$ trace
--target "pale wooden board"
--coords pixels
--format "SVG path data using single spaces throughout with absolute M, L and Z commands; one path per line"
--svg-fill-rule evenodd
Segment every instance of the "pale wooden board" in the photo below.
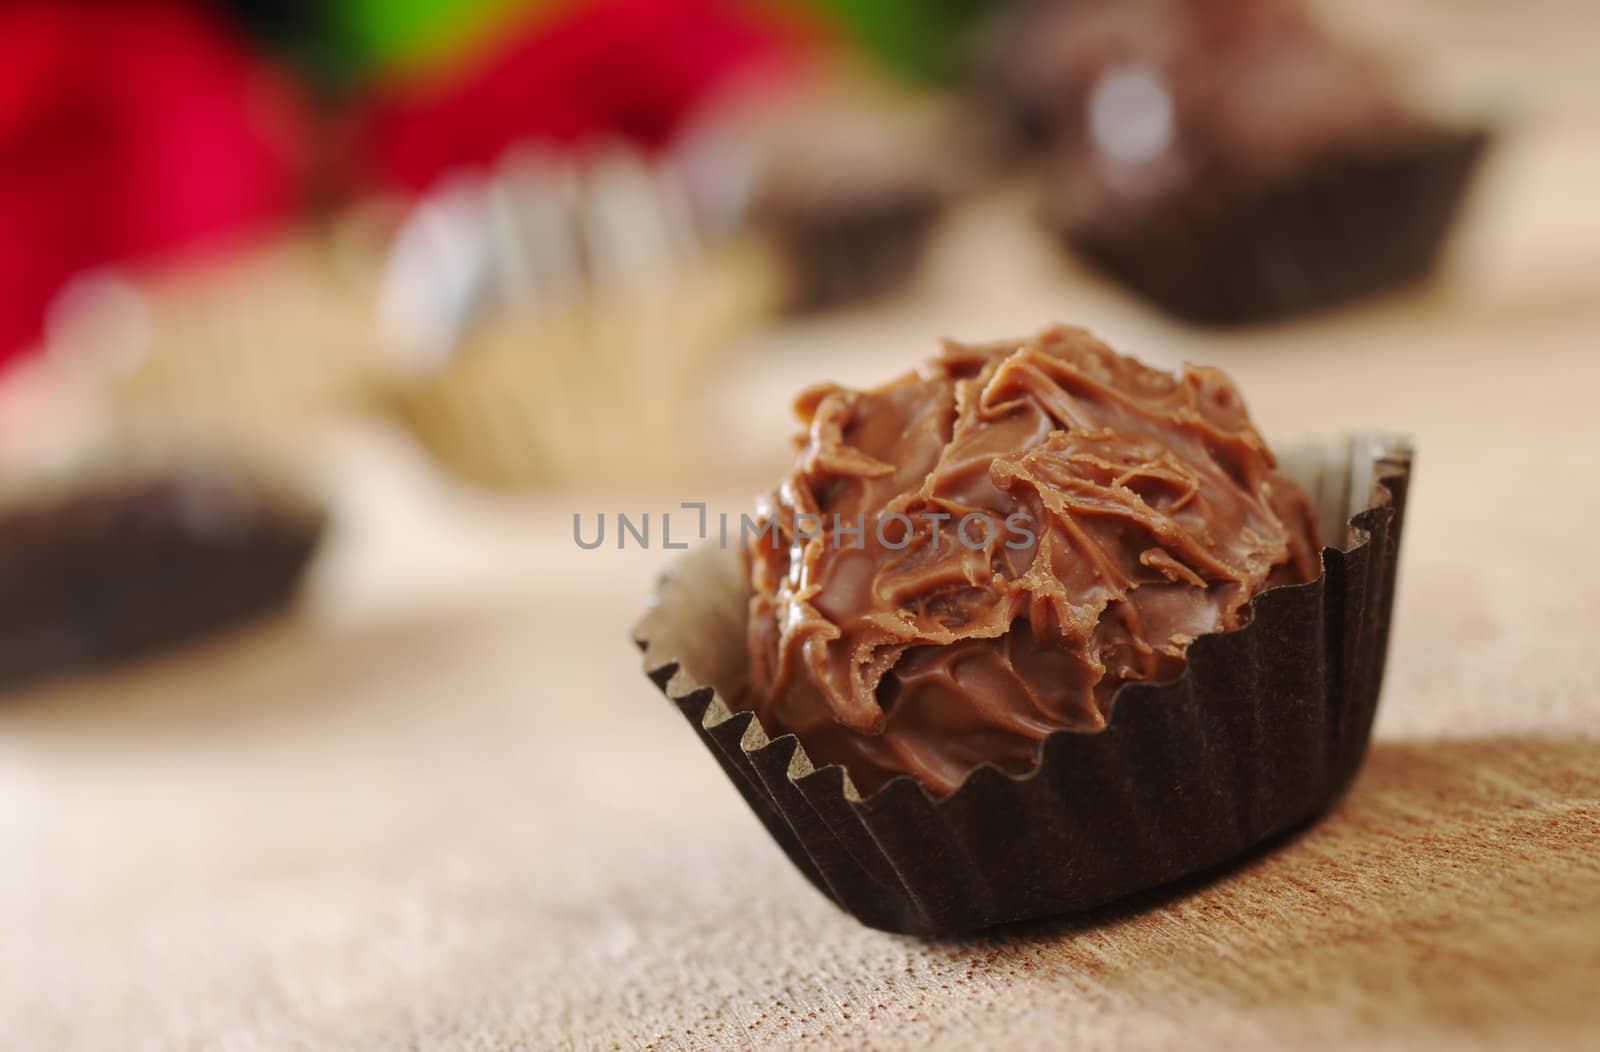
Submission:
M 1590 663 L 1600 606 L 1591 521 L 1600 504 L 1600 418 L 1588 407 L 1600 374 L 1592 315 L 1449 322 L 1422 311 L 1388 310 L 1298 329 L 1279 349 L 1220 341 L 1204 348 L 1235 373 L 1273 433 L 1325 432 L 1346 425 L 1409 426 L 1421 445 L 1380 742 L 1349 800 L 1323 825 L 1218 881 L 1126 910 L 981 940 L 925 943 L 864 930 L 820 899 L 768 841 L 684 725 L 641 676 L 625 632 L 664 553 L 574 550 L 570 513 L 662 508 L 661 498 L 557 495 L 507 506 L 439 482 L 385 435 L 346 436 L 331 472 L 347 481 L 346 516 L 303 617 L 193 655 L 15 697 L 0 714 L 0 1015 L 19 1047 L 728 1047 L 764 1043 L 963 1047 L 980 1038 L 1341 1047 L 1352 1040 L 1581 1044 L 1600 1022 L 1592 991 L 1600 970 L 1600 709 Z
M 1447 282 L 1429 292 L 1270 333 L 1203 335 L 1165 324 L 1070 269 L 1052 271 L 1015 198 L 984 203 L 954 223 L 918 296 L 896 305 L 784 330 L 752 346 L 718 389 L 750 400 L 714 413 L 720 488 L 493 499 L 440 480 L 401 439 L 368 427 L 340 432 L 324 459 L 343 517 L 300 615 L 198 652 L 0 700 L 0 1048 L 360 1048 L 1127 1047 L 1592 1047 L 1600 1023 L 1600 692 L 1593 667 L 1600 603 L 1595 521 L 1600 509 L 1600 248 L 1588 206 L 1600 145 L 1591 124 L 1557 108 L 1528 126 L 1491 172 Z M 1215 361 L 1237 377 L 1265 431 L 1283 438 L 1371 426 L 1412 431 L 1420 444 L 1387 688 L 1372 757 L 1349 797 L 1326 822 L 1223 875 L 1105 912 L 975 939 L 926 942 L 865 930 L 817 896 L 769 841 L 677 715 L 642 677 L 626 632 L 667 552 L 575 551 L 571 513 L 655 510 L 701 496 L 736 514 L 782 455 L 785 403 L 797 385 L 826 376 L 865 382 L 905 367 L 939 335 L 996 336 L 1060 319 L 1082 321 L 1151 361 Z

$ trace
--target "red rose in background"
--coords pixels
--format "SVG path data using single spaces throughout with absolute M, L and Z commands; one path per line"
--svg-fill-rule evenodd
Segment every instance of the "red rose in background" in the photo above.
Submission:
M 780 64 L 794 51 L 800 37 L 790 28 L 753 17 L 761 5 L 719 0 L 598 0 L 572 5 L 553 16 L 543 15 L 500 53 L 481 60 L 447 80 L 381 88 L 364 121 L 368 164 L 382 180 L 420 190 L 450 168 L 491 165 L 505 147 L 524 138 L 566 144 L 609 134 L 647 145 L 663 144 L 695 107 L 734 77 L 761 66 Z
M 0 4 L 0 363 L 38 338 L 49 301 L 76 272 L 103 264 L 161 255 L 281 216 L 296 203 L 299 113 L 287 84 L 269 72 L 202 9 L 176 0 L 124 0 L 114 3 L 20 1 Z

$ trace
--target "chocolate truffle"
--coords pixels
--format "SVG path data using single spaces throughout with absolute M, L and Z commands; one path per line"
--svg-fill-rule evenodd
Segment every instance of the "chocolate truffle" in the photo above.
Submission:
M 1435 261 L 1485 141 L 1482 131 L 1448 129 L 1412 111 L 1388 67 L 1326 32 L 1292 0 L 1075 0 L 1033 5 L 1012 31 L 1005 90 L 1012 119 L 1052 145 L 1045 216 L 1075 250 L 1172 313 L 1190 320 L 1220 324 L 1265 320 L 1332 305 L 1420 277 Z
M 934 793 L 951 793 L 981 763 L 1021 774 L 1036 765 L 1040 741 L 1057 730 L 1096 732 L 1106 727 L 1114 694 L 1124 682 L 1169 680 L 1182 672 L 1187 645 L 1200 635 L 1236 628 L 1248 617 L 1248 600 L 1270 585 L 1308 581 L 1320 573 L 1318 531 L 1308 497 L 1277 468 L 1232 382 L 1216 369 L 1188 367 L 1171 374 L 1119 355 L 1081 330 L 1055 327 L 1030 340 L 972 346 L 952 343 L 918 371 L 867 392 L 824 385 L 801 396 L 796 411 L 805 425 L 794 470 L 759 507 L 760 533 L 746 535 L 749 673 L 743 701 L 772 734 L 795 733 L 816 765 L 843 764 L 862 793 L 908 773 Z
M 772 234 L 790 275 L 789 308 L 796 312 L 816 312 L 863 303 L 895 292 L 911 280 L 958 181 L 944 152 L 940 127 L 927 113 L 819 104 L 774 120 L 777 131 L 764 135 L 761 179 L 755 202 L 755 221 Z

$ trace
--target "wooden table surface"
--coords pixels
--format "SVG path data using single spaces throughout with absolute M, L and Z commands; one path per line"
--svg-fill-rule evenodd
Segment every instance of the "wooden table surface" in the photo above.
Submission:
M 1433 288 L 1320 320 L 1251 333 L 1198 334 L 1163 322 L 1055 259 L 1027 230 L 1024 202 L 1003 195 L 955 217 L 917 294 L 893 306 L 783 329 L 762 339 L 726 371 L 711 415 L 723 484 L 712 490 L 489 497 L 443 479 L 403 440 L 375 425 L 342 425 L 323 459 L 340 518 L 300 612 L 258 630 L 120 672 L 33 689 L 0 701 L 0 1049 L 974 1047 L 1593 1047 L 1600 1025 L 1600 697 L 1593 665 L 1600 614 L 1600 227 L 1600 133 L 1590 110 L 1550 103 L 1520 122 L 1488 169 L 1446 278 Z M 626 633 L 668 552 L 575 549 L 571 515 L 657 510 L 697 497 L 737 512 L 783 456 L 786 399 L 805 381 L 881 379 L 930 351 L 935 336 L 1007 336 L 1057 319 L 1080 322 L 1149 361 L 1206 360 L 1233 373 L 1267 434 L 1284 438 L 1372 426 L 1412 432 L 1420 443 L 1388 678 L 1372 755 L 1347 799 L 1321 824 L 1225 873 L 1096 913 L 959 940 L 927 941 L 869 931 L 834 909 L 791 868 L 672 709 L 643 677 Z

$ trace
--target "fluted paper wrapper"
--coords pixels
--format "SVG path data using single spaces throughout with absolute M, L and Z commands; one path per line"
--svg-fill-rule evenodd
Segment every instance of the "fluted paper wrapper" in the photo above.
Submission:
M 1323 574 L 1311 583 L 1273 588 L 1252 600 L 1252 618 L 1239 630 L 1199 638 L 1189 647 L 1187 669 L 1171 682 L 1126 684 L 1117 694 L 1108 728 L 1098 733 L 1057 732 L 1043 741 L 1039 766 L 1019 777 L 985 765 L 942 800 L 903 775 L 863 799 L 838 765 L 815 769 L 794 735 L 772 735 L 750 712 L 734 712 L 727 699 L 744 671 L 746 595 L 736 551 L 708 546 L 690 553 L 659 584 L 654 606 L 634 631 L 649 675 L 682 712 L 780 846 L 818 889 L 867 925 L 893 931 L 940 935 L 1090 908 L 1221 864 L 1325 811 L 1348 785 L 1365 755 L 1382 678 L 1411 454 L 1404 440 L 1359 436 L 1334 446 L 1292 450 L 1279 459 L 1317 503 L 1326 536 L 1343 541 L 1323 550 Z
M 519 489 L 564 480 L 611 483 L 670 480 L 681 476 L 687 438 L 683 424 L 709 368 L 755 323 L 770 313 L 778 294 L 778 269 L 767 246 L 753 240 L 718 247 L 693 263 L 625 285 L 597 288 L 571 299 L 512 310 L 484 325 L 443 369 L 427 375 L 394 378 L 384 391 L 384 403 L 448 470 L 490 488 Z
M 144 451 L 124 451 L 61 473 L 0 489 L 0 689 L 155 653 L 265 616 L 291 602 L 324 532 L 327 516 L 320 502 L 298 484 L 263 467 L 231 459 Z
M 1323 162 L 1294 178 L 1256 185 L 1242 184 L 1217 198 L 1192 195 L 1135 223 L 1106 227 L 1090 222 L 1065 225 L 1060 234 L 1071 248 L 1169 313 L 1190 322 L 1221 325 L 1271 321 L 1342 304 L 1418 280 L 1433 270 L 1490 137 L 1485 129 L 1438 130 L 1385 148 Z

